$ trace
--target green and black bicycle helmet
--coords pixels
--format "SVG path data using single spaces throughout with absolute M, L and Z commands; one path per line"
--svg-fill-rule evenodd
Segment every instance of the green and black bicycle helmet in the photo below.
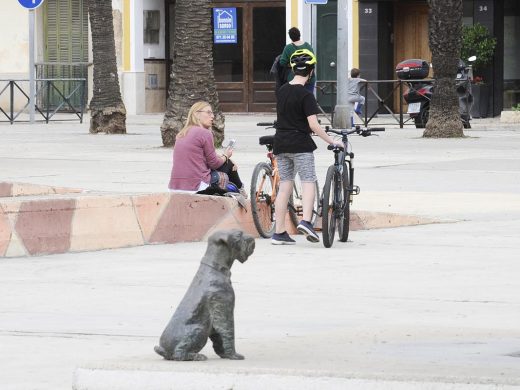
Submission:
M 293 70 L 299 69 L 297 70 L 313 69 L 317 61 L 315 55 L 310 50 L 306 49 L 299 49 L 292 54 L 290 58 L 290 64 Z

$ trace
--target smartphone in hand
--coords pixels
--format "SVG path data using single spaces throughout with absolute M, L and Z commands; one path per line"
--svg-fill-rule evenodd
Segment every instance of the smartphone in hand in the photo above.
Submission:
M 231 150 L 231 152 L 234 148 L 236 143 L 236 140 L 235 139 L 231 139 L 226 147 L 226 150 Z

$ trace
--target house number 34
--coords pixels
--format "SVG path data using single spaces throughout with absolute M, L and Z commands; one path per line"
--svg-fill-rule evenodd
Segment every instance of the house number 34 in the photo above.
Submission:
M 479 12 L 487 12 L 488 10 L 488 6 L 486 5 L 480 5 L 479 8 Z

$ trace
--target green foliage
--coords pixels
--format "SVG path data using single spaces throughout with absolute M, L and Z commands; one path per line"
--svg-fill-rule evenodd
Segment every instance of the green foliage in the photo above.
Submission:
M 512 110 L 515 111 L 520 111 L 520 103 L 516 104 L 518 105 L 512 107 Z
M 487 65 L 492 61 L 495 48 L 497 43 L 497 39 L 491 35 L 488 29 L 481 24 L 477 23 L 471 26 L 463 26 L 462 41 L 461 54 L 461 58 L 465 61 L 471 56 L 475 55 L 477 58 L 473 65 L 474 69 L 481 69 Z

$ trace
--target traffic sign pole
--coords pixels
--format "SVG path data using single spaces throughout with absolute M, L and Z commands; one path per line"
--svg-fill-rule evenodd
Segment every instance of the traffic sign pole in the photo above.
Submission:
M 348 37 L 349 33 L 348 24 L 348 4 L 347 0 L 338 0 L 337 5 L 337 90 L 337 99 L 334 118 L 334 127 L 346 128 L 351 126 L 351 110 L 352 106 L 348 102 L 347 93 L 348 71 Z
M 29 13 L 29 107 L 30 123 L 34 123 L 35 119 L 35 99 L 36 95 L 35 74 L 35 9 L 43 4 L 44 0 L 18 0 L 21 6 L 27 9 Z
M 35 94 L 36 90 L 35 81 L 35 52 L 34 54 L 35 44 L 34 34 L 35 26 L 35 13 L 34 9 L 30 9 L 29 12 L 29 85 L 29 102 L 30 124 L 34 123 L 35 119 Z

